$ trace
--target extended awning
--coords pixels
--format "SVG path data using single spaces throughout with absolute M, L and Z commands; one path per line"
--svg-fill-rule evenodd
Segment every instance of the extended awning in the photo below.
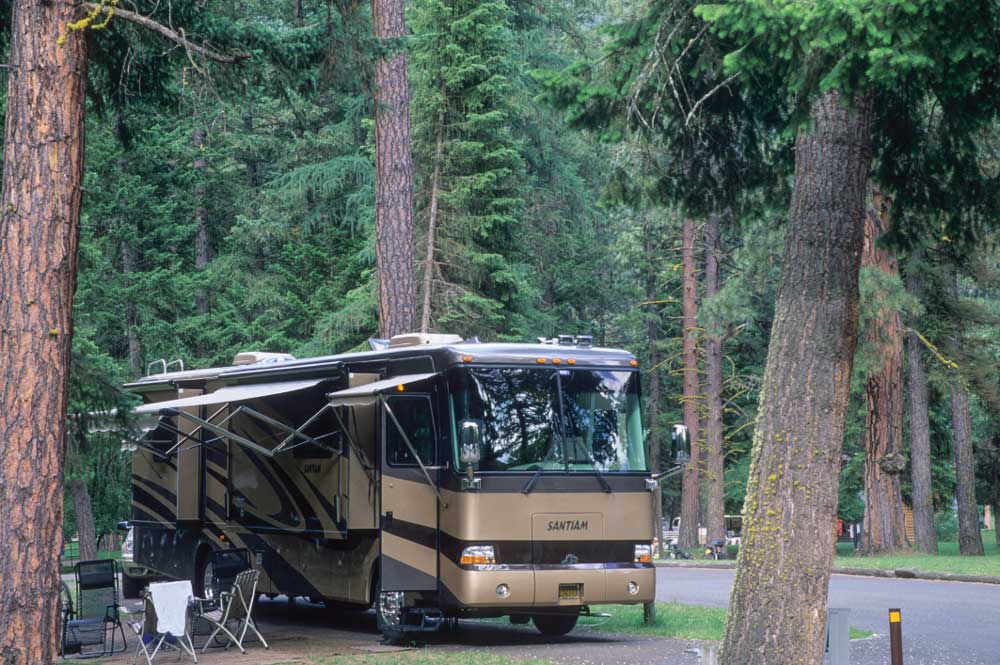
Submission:
M 223 387 L 211 393 L 190 397 L 150 403 L 140 406 L 134 410 L 134 414 L 159 413 L 164 409 L 178 409 L 201 406 L 243 402 L 312 388 L 329 379 L 321 378 L 305 380 L 231 386 Z
M 344 406 L 365 406 L 374 404 L 378 399 L 379 395 L 390 392 L 398 392 L 400 386 L 406 386 L 435 377 L 437 373 L 403 375 L 357 386 L 327 394 L 330 405 L 335 407 Z
M 178 437 L 175 445 L 165 451 L 156 451 L 159 455 L 169 456 L 187 441 L 195 445 L 202 445 L 198 438 L 203 430 L 215 435 L 212 441 L 225 440 L 244 446 L 269 457 L 305 444 L 312 444 L 334 452 L 341 452 L 339 448 L 331 446 L 321 439 L 331 436 L 332 432 L 316 437 L 306 435 L 304 431 L 334 406 L 326 404 L 299 427 L 294 427 L 250 408 L 246 403 L 254 400 L 311 389 L 330 379 L 321 378 L 315 379 L 223 387 L 211 393 L 191 397 L 145 404 L 134 410 L 136 415 L 155 414 L 160 416 L 158 427 L 173 433 Z M 242 413 L 288 435 L 271 449 L 247 438 L 229 428 L 229 423 Z M 171 424 L 170 418 L 184 418 L 197 426 L 192 432 L 184 432 Z M 206 420 L 184 410 L 202 406 L 218 407 Z

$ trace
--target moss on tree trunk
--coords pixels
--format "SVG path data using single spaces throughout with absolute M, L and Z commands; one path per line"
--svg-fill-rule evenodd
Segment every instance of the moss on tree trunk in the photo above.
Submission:
M 829 578 L 834 552 L 834 532 L 842 443 L 858 324 L 858 275 L 863 238 L 862 225 L 871 147 L 871 101 L 866 97 L 847 100 L 833 90 L 818 97 L 811 103 L 809 125 L 800 130 L 796 143 L 795 179 L 773 327 L 760 399 L 744 513 L 743 536 L 721 658 L 724 665 L 818 665 L 823 659 L 823 635 Z

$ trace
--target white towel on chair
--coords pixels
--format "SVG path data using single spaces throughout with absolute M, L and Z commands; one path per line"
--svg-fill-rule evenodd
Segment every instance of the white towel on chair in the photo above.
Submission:
M 176 636 L 183 636 L 186 632 L 187 615 L 189 603 L 193 596 L 191 581 L 184 580 L 172 582 L 155 583 L 149 584 L 149 591 L 157 617 L 156 633 L 169 633 Z

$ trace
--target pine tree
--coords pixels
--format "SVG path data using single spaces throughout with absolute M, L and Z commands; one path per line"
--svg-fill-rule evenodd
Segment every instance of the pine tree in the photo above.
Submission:
M 423 285 L 428 327 L 468 335 L 498 336 L 515 334 L 526 308 L 521 303 L 529 281 L 520 243 L 523 220 L 522 178 L 523 164 L 513 132 L 514 48 L 511 10 L 503 0 L 476 2 L 465 0 L 420 0 L 413 15 L 416 34 L 413 61 L 416 82 L 417 133 L 422 146 L 421 161 L 425 166 L 421 213 L 428 230 Z

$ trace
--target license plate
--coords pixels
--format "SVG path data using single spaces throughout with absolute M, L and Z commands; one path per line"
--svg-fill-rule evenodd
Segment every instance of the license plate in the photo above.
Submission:
M 561 584 L 559 587 L 559 600 L 570 599 L 579 599 L 581 596 L 581 585 L 577 584 Z

